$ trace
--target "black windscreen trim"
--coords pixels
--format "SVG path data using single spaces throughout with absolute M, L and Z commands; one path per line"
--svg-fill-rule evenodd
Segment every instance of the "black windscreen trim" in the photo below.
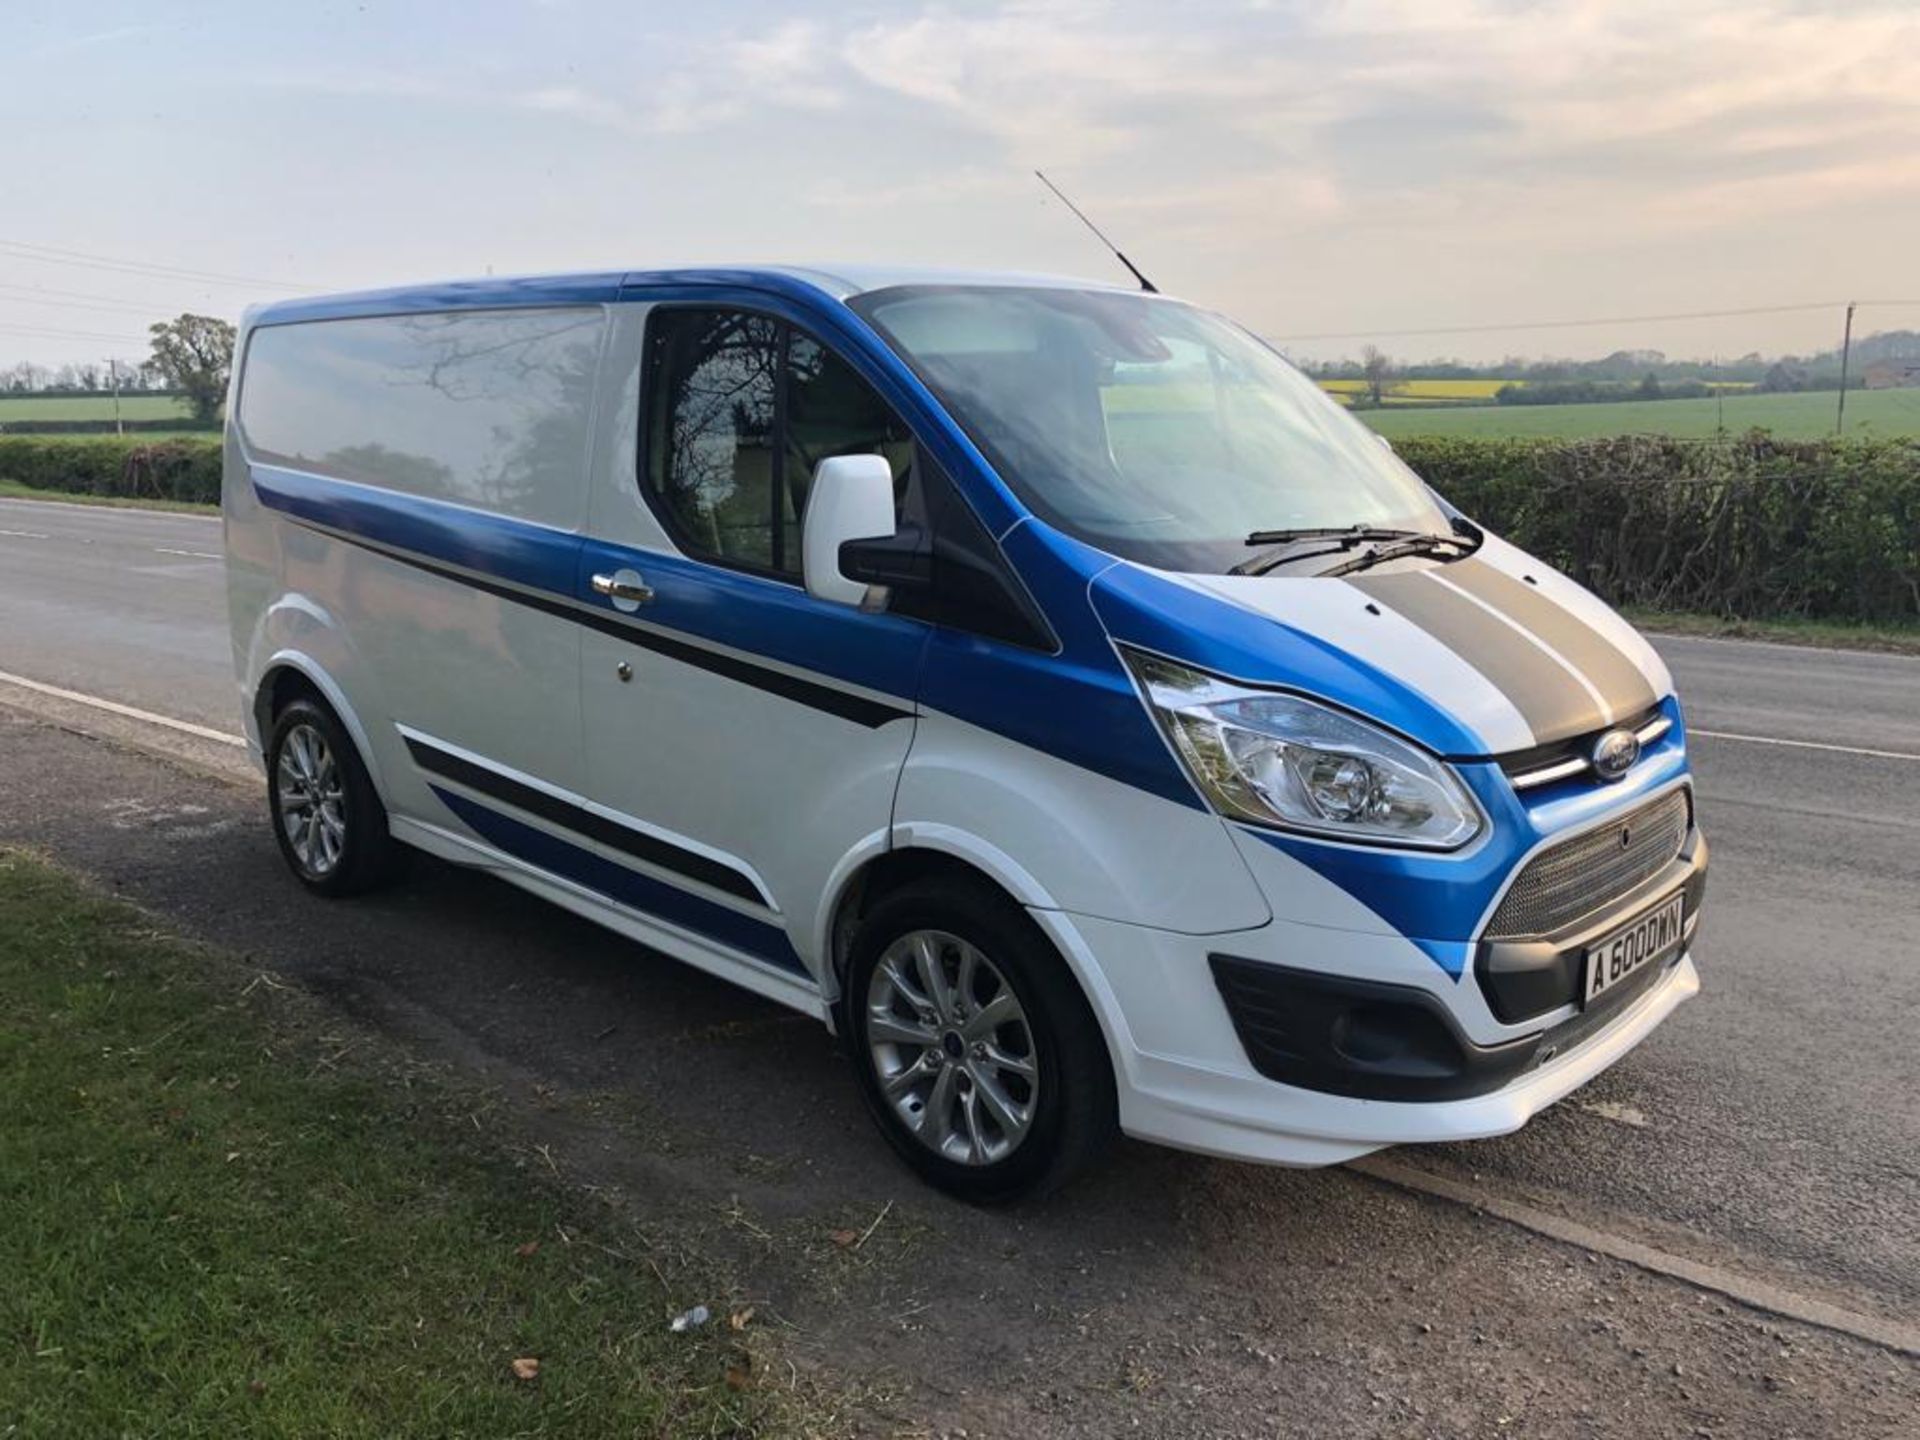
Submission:
M 646 862 L 763 907 L 768 903 L 751 877 L 735 867 L 672 842 L 625 825 L 409 735 L 403 737 L 415 762 L 423 769 Z

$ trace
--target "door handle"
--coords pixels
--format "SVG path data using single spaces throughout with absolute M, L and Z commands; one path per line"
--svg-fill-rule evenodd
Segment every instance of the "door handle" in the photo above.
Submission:
M 653 601 L 655 592 L 636 571 L 624 568 L 609 574 L 596 574 L 591 577 L 591 586 L 595 593 L 609 597 L 616 607 L 624 611 L 630 611 Z

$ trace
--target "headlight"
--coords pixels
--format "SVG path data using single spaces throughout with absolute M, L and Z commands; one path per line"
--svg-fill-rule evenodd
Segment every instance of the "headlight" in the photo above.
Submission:
M 1157 720 L 1203 794 L 1225 815 L 1264 825 L 1354 841 L 1430 849 L 1456 849 L 1478 835 L 1484 823 L 1479 808 L 1449 765 L 1387 732 L 1334 709 L 1297 696 L 1236 685 L 1172 661 L 1123 649 L 1122 653 Z

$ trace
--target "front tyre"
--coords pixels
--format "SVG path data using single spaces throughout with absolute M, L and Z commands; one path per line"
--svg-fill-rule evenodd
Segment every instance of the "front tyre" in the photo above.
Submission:
M 884 1136 L 912 1167 L 937 1187 L 978 1203 L 1002 1202 L 1055 1189 L 1096 1159 L 1116 1129 L 1112 1066 L 1096 1021 L 1080 989 L 1054 948 L 1017 906 L 986 886 L 943 878 L 917 883 L 881 900 L 855 930 L 842 1005 L 843 1028 L 863 1095 Z
M 342 897 L 363 892 L 390 881 L 400 868 L 402 852 L 389 833 L 387 815 L 354 744 L 331 711 L 310 699 L 297 699 L 276 714 L 267 747 L 268 801 L 275 835 L 285 862 L 305 887 L 323 896 Z

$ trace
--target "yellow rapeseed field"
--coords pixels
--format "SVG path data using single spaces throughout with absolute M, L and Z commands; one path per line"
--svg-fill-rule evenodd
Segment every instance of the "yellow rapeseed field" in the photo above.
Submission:
M 1413 400 L 1490 400 L 1503 385 L 1516 382 L 1501 378 L 1470 378 L 1466 379 L 1412 379 L 1393 382 L 1388 395 Z M 1327 379 L 1318 382 L 1322 388 L 1335 395 L 1349 395 L 1363 393 L 1367 387 L 1363 379 Z

